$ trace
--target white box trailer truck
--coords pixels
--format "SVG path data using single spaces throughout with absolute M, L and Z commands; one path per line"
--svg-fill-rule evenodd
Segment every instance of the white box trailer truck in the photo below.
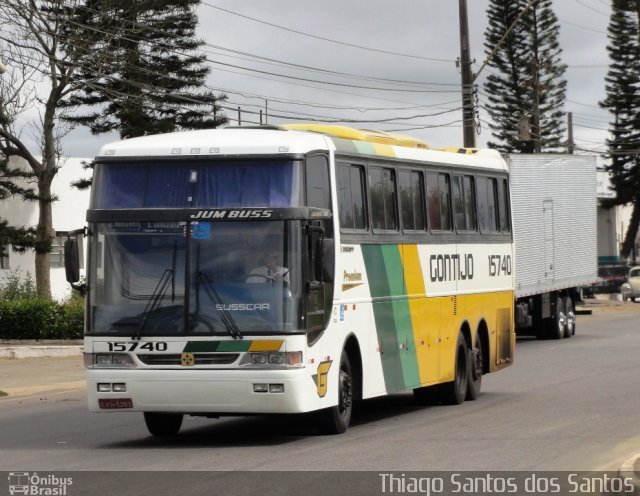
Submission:
M 595 156 L 560 154 L 516 154 L 506 156 L 510 171 L 512 214 L 515 249 L 515 313 L 516 333 L 524 335 L 534 335 L 540 338 L 556 338 L 569 337 L 575 333 L 575 305 L 581 298 L 580 287 L 591 285 L 597 278 L 596 160 Z

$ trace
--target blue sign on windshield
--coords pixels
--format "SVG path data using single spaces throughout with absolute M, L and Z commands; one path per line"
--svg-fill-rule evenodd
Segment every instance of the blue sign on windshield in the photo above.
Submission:
M 211 228 L 211 223 L 193 223 L 192 226 L 192 238 L 198 240 L 207 240 L 212 239 Z

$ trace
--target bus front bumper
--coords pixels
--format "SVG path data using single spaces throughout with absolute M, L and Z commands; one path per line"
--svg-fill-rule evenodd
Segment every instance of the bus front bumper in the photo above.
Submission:
M 330 406 L 321 404 L 312 370 L 307 368 L 278 370 L 226 370 L 198 369 L 191 370 L 87 369 L 87 381 L 89 410 L 97 412 L 126 411 L 224 414 L 260 414 L 299 413 Z

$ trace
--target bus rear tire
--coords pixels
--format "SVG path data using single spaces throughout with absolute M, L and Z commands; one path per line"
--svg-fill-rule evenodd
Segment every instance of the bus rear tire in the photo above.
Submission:
M 353 409 L 354 395 L 354 382 L 349 357 L 344 349 L 341 355 L 338 383 L 338 405 L 322 410 L 318 414 L 318 429 L 323 434 L 341 434 L 345 432 L 349 426 Z
M 479 397 L 482 383 L 483 365 L 483 359 L 482 340 L 479 333 L 476 337 L 476 345 L 471 350 L 469 354 L 468 381 L 468 387 L 466 396 L 466 400 L 475 400 Z
M 444 404 L 455 405 L 462 404 L 467 394 L 469 383 L 469 361 L 467 343 L 462 333 L 459 333 L 456 344 L 455 363 L 455 370 L 454 381 L 441 385 L 441 399 Z
M 183 420 L 183 414 L 172 414 L 153 412 L 144 412 L 144 418 L 148 430 L 153 436 L 160 437 L 169 437 L 177 435 L 181 427 Z

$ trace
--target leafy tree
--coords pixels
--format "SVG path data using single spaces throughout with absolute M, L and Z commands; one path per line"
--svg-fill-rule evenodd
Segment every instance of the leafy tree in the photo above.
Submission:
M 197 19 L 194 10 L 200 0 L 84 0 L 84 6 L 74 9 L 70 18 L 65 45 L 68 51 L 75 54 L 79 77 L 88 82 L 81 91 L 69 96 L 64 103 L 66 107 L 86 112 L 66 117 L 69 122 L 86 126 L 95 134 L 117 131 L 122 139 L 184 129 L 214 128 L 226 123 L 227 119 L 220 112 L 220 102 L 226 99 L 225 95 L 215 95 L 212 91 L 204 89 L 209 69 L 205 64 L 206 57 L 196 51 L 204 44 L 195 38 Z M 83 50 L 77 50 L 77 40 L 91 40 Z
M 485 35 L 485 53 L 489 56 L 488 63 L 495 71 L 487 77 L 484 87 L 489 103 L 487 110 L 491 118 L 490 126 L 493 137 L 498 141 L 488 144 L 506 153 L 533 151 L 557 151 L 563 144 L 564 127 L 562 107 L 564 103 L 566 88 L 564 73 L 567 67 L 561 61 L 560 56 L 562 51 L 558 43 L 559 29 L 558 21 L 551 7 L 551 0 L 539 0 L 531 5 L 525 0 L 491 0 L 487 9 L 488 25 Z M 524 120 L 529 126 L 531 144 L 524 140 L 520 133 Z
M 640 2 L 632 0 L 613 0 L 608 32 L 609 41 L 608 50 L 611 61 L 605 81 L 606 97 L 600 104 L 604 108 L 608 109 L 612 117 L 609 127 L 611 137 L 606 142 L 608 150 L 606 156 L 609 161 L 607 168 L 610 174 L 612 185 L 617 194 L 616 198 L 608 201 L 603 205 L 608 206 L 633 203 L 633 210 L 629 226 L 621 250 L 621 256 L 627 259 L 633 247 L 640 221 L 640 63 L 639 13 Z
M 35 187 L 38 205 L 38 220 L 33 241 L 35 252 L 35 275 L 38 294 L 42 297 L 50 297 L 50 269 L 48 255 L 54 234 L 51 202 L 55 200 L 51 190 L 51 184 L 58 170 L 62 166 L 60 140 L 69 129 L 60 122 L 61 115 L 59 104 L 66 96 L 77 89 L 78 82 L 68 55 L 61 50 L 61 39 L 65 24 L 65 12 L 72 7 L 75 0 L 12 0 L 0 2 L 0 52 L 7 67 L 6 72 L 0 77 L 0 157 L 7 159 L 18 157 L 25 161 Z M 34 141 L 39 149 L 35 154 L 31 148 Z M 36 115 L 30 120 L 26 115 L 28 110 Z M 78 50 L 84 45 L 81 39 L 78 44 Z

